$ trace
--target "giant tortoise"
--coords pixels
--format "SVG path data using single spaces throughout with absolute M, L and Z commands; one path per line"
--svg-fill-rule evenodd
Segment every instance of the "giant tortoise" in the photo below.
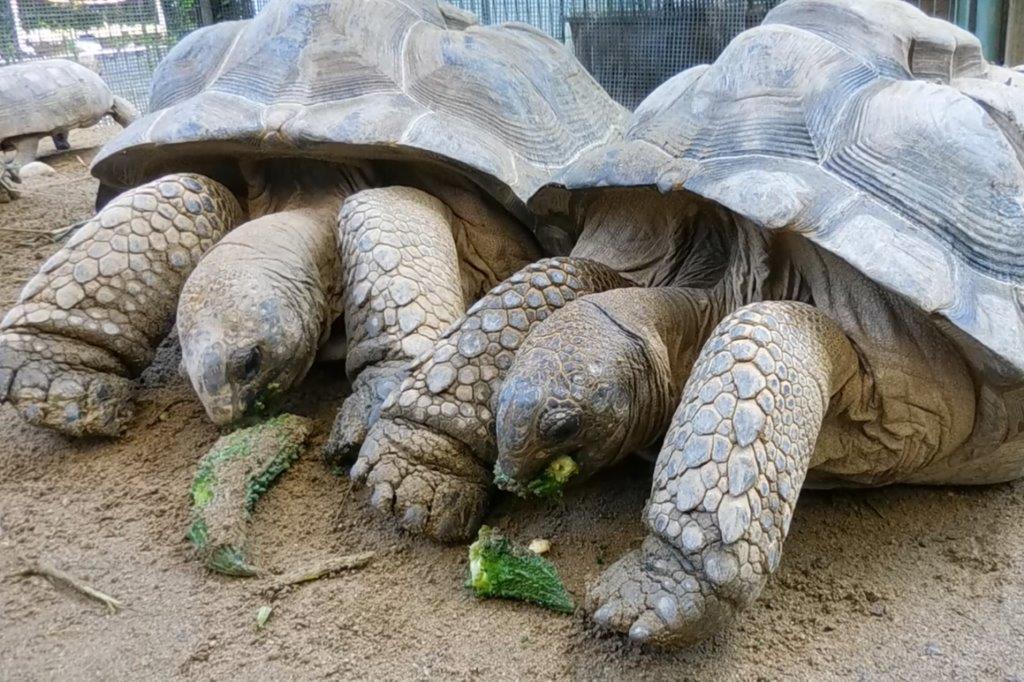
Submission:
M 1017 478 L 1024 473 L 1024 86 L 1022 75 L 986 63 L 976 38 L 899 0 L 789 0 L 771 11 L 761 26 L 737 36 L 713 65 L 691 69 L 666 82 L 639 106 L 624 139 L 586 153 L 529 205 L 579 238 L 570 258 L 540 261 L 484 296 L 388 398 L 353 467 L 353 476 L 373 488 L 371 502 L 407 527 L 447 541 L 467 537 L 480 522 L 494 482 L 520 493 L 568 457 L 585 477 L 633 452 L 658 452 L 644 523 L 651 535 L 608 569 L 587 596 L 595 622 L 639 641 L 692 642 L 711 634 L 754 600 L 779 562 L 800 489 L 805 485 L 984 484 Z
M 404 365 L 427 349 L 470 302 L 543 252 L 544 235 L 531 232 L 525 200 L 558 170 L 589 149 L 618 135 L 627 116 L 559 43 L 524 25 L 482 27 L 467 14 L 436 0 L 274 0 L 254 19 L 213 25 L 190 34 L 170 52 L 154 74 L 150 111 L 102 149 L 92 168 L 106 190 L 132 188 L 109 203 L 42 267 L 0 326 L 0 389 L 28 421 L 73 434 L 116 434 L 129 418 L 132 378 L 152 361 L 155 346 L 176 319 L 185 368 L 211 419 L 225 425 L 251 413 L 303 378 L 342 309 L 347 336 L 347 369 L 356 389 L 339 418 L 338 439 L 361 439 L 362 419 L 395 386 Z
M 17 179 L 17 170 L 37 157 L 39 139 L 51 136 L 58 150 L 70 149 L 67 134 L 72 129 L 90 127 L 109 114 L 121 126 L 129 125 L 137 116 L 136 110 L 127 100 L 115 95 L 98 75 L 84 66 L 68 60 L 54 59 L 14 64 L 0 68 L 0 150 L 13 157 L 5 160 L 4 169 L 0 174 L 0 202 L 14 197 L 9 178 Z

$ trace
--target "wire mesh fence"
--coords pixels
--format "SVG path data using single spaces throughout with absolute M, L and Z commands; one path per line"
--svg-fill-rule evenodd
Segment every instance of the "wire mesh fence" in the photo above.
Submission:
M 147 107 L 150 81 L 155 67 L 171 47 L 183 36 L 206 23 L 250 17 L 255 13 L 254 0 L 223 0 L 211 2 L 203 0 L 0 0 L 0 64 L 36 59 L 63 58 L 75 60 L 97 72 L 111 87 L 115 93 L 126 98 L 143 112 Z
M 463 9 L 473 12 L 483 24 L 489 25 L 510 22 L 526 23 L 536 27 L 560 41 L 565 42 L 567 37 L 566 18 L 573 5 L 573 0 L 448 0 Z
M 583 64 L 616 100 L 631 108 L 665 79 L 689 66 L 712 61 L 735 35 L 759 22 L 779 0 L 452 0 L 456 5 L 475 13 L 484 25 L 513 21 L 531 24 L 570 46 Z M 150 78 L 157 63 L 182 36 L 197 27 L 218 21 L 251 17 L 270 0 L 0 0 L 0 64 L 31 59 L 60 57 L 74 59 L 98 72 L 115 92 L 146 111 Z M 950 19 L 954 0 L 910 0 L 931 14 Z
M 745 0 L 636 0 L 632 3 L 618 2 L 614 4 L 596 0 L 580 0 L 567 16 L 573 47 L 577 57 L 614 98 L 632 109 L 651 91 L 671 76 L 688 67 L 713 61 L 733 37 L 751 25 L 759 23 L 773 3 L 761 2 L 756 5 Z
M 151 75 L 157 63 L 179 38 L 200 25 L 197 11 L 188 5 L 188 0 L 16 0 L 0 0 L 0 58 L 4 63 L 43 58 L 65 58 L 75 60 L 99 73 L 116 93 L 124 97 L 141 109 L 145 109 Z
M 908 0 L 913 4 L 929 15 L 949 21 L 954 21 L 955 0 Z
M 454 4 L 475 13 L 484 25 L 512 21 L 531 24 L 572 47 L 577 57 L 614 98 L 631 109 L 648 93 L 669 77 L 688 67 L 713 60 L 733 37 L 745 29 L 760 22 L 769 9 L 781 0 L 451 0 Z

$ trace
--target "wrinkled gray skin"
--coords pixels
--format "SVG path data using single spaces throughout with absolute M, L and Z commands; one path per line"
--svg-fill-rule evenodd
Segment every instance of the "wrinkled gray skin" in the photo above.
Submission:
M 778 566 L 800 490 L 805 485 L 879 485 L 898 482 L 979 484 L 1009 480 L 1024 475 L 1024 436 L 1019 418 L 1024 384 L 1024 230 L 1022 132 L 1014 115 L 1024 103 L 1024 83 L 1010 71 L 985 64 L 975 38 L 891 0 L 788 0 L 769 14 L 764 27 L 739 36 L 715 64 L 682 73 L 650 96 L 638 109 L 624 141 L 584 157 L 530 205 L 579 237 L 571 258 L 537 263 L 488 294 L 504 304 L 475 306 L 387 402 L 352 472 L 373 487 L 372 504 L 397 516 L 404 527 L 447 540 L 471 535 L 486 509 L 489 477 L 519 494 L 558 456 L 576 459 L 583 478 L 635 451 L 657 450 L 651 493 L 642 517 L 649 537 L 605 571 L 585 600 L 595 622 L 640 642 L 690 643 L 711 635 L 751 605 Z M 573 287 L 573 296 L 549 297 L 547 286 L 571 271 L 602 271 L 607 286 Z M 433 422 L 423 407 L 434 405 L 459 418 Z M 490 372 L 483 390 L 477 390 L 467 366 Z

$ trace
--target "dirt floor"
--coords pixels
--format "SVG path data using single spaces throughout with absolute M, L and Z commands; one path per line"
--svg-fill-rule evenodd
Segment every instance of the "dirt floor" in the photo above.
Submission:
M 596 634 L 581 615 L 562 616 L 512 602 L 477 602 L 464 590 L 465 548 L 444 548 L 397 532 L 363 505 L 363 493 L 326 469 L 315 452 L 346 389 L 339 367 L 318 367 L 287 408 L 318 420 L 314 447 L 261 502 L 254 517 L 251 547 L 266 577 L 231 579 L 210 575 L 196 562 L 184 535 L 188 520 L 188 490 L 196 462 L 219 435 L 179 377 L 172 349 L 164 354 L 160 371 L 147 375 L 131 431 L 118 441 L 75 442 L 22 424 L 9 406 L 0 407 L 0 679 L 313 679 L 472 679 L 1024 679 L 1024 483 L 977 489 L 904 488 L 803 494 L 780 569 L 756 606 L 730 629 L 696 649 L 668 652 L 628 646 L 618 637 Z M 503 499 L 487 521 L 519 539 L 550 538 L 551 557 L 576 595 L 616 556 L 637 544 L 644 533 L 638 517 L 650 480 L 648 466 L 638 462 L 590 483 L 553 506 Z M 95 188 L 86 167 L 96 145 L 116 127 L 72 133 L 73 151 L 46 158 L 59 174 L 27 182 L 23 199 L 0 207 L 0 310 L 10 308 L 21 286 L 55 248 L 49 237 L 22 231 L 63 227 L 89 217 Z M 376 561 L 359 571 L 272 594 L 275 577 L 340 554 L 375 549 Z M 15 577 L 27 558 L 60 568 L 125 602 L 117 614 L 41 577 Z M 274 610 L 264 629 L 254 628 L 255 613 L 266 604 Z

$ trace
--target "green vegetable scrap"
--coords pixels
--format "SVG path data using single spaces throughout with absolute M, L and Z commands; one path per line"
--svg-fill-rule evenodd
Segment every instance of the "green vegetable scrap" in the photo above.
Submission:
M 273 606 L 265 605 L 259 608 L 256 617 L 256 628 L 261 629 L 265 626 L 273 611 Z
M 527 601 L 562 613 L 571 613 L 574 608 L 572 599 L 552 563 L 528 550 L 517 546 L 488 526 L 482 526 L 477 539 L 469 548 L 470 570 L 466 585 L 471 588 L 477 597 L 494 597 Z
M 249 562 L 245 548 L 247 523 L 255 504 L 280 474 L 287 470 L 299 455 L 311 429 L 310 421 L 302 417 L 284 414 L 255 426 L 238 430 L 219 439 L 200 461 L 191 489 L 192 503 L 192 521 L 187 536 L 208 568 L 227 575 L 242 576 L 256 575 L 256 570 Z
M 560 497 L 564 487 L 569 480 L 579 472 L 579 467 L 570 456 L 561 456 L 550 463 L 542 475 L 527 484 L 527 489 L 536 496 L 545 497 Z
M 254 423 L 258 425 L 259 420 L 265 418 L 279 403 L 282 394 L 280 384 L 276 382 L 271 382 L 263 390 L 261 394 L 257 396 L 250 407 L 246 416 L 245 424 Z

